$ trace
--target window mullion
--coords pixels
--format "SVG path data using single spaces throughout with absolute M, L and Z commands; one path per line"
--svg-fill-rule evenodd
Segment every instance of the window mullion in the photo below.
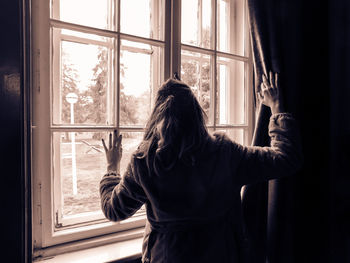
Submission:
M 214 44 L 213 48 L 215 52 L 213 56 L 212 75 L 212 83 L 214 95 L 213 97 L 214 99 L 213 108 L 214 106 L 214 115 L 213 122 L 214 130 L 215 132 L 217 123 L 216 125 L 217 119 L 216 121 L 217 113 L 217 107 L 218 103 L 217 98 L 217 51 L 216 53 L 217 45 L 217 0 L 212 0 L 212 2 L 213 8 L 212 8 L 214 15 L 212 15 L 212 24 L 214 40 Z
M 197 38 L 199 39 L 199 45 L 202 46 L 203 46 L 202 27 L 203 29 L 203 1 L 201 0 L 199 0 L 198 3 L 199 18 L 198 25 L 198 34 Z
M 172 25 L 172 10 L 171 5 L 172 7 L 172 1 L 170 0 L 166 0 L 165 5 L 165 16 L 164 37 L 165 42 L 164 57 L 164 78 L 165 80 L 171 77 L 172 68 L 171 65 L 171 49 L 172 43 L 171 45 L 172 37 L 172 33 L 171 29 Z
M 118 131 L 119 133 L 120 117 L 120 86 L 121 88 L 120 81 L 120 49 L 121 45 L 120 32 L 120 20 L 121 22 L 120 15 L 120 0 L 116 0 L 115 9 L 115 13 L 117 14 L 115 18 L 115 23 L 118 34 L 119 34 L 116 40 L 114 39 L 115 48 L 114 57 L 115 81 L 116 90 L 115 97 L 115 106 L 116 110 L 115 119 L 115 124 Z
M 171 9 L 172 11 L 171 16 L 172 20 L 171 27 L 171 64 L 170 62 L 171 70 L 171 78 L 176 71 L 180 77 L 181 67 L 181 1 L 171 1 L 172 3 Z

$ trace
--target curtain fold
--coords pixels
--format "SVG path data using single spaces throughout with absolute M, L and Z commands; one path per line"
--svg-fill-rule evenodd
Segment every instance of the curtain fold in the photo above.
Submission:
M 256 120 L 255 129 L 252 142 L 253 146 L 266 146 L 270 143 L 268 135 L 268 125 L 271 112 L 269 108 L 263 105 L 259 104 L 256 94 L 260 91 L 260 84 L 262 80 L 262 74 L 266 74 L 270 71 L 282 73 L 281 78 L 281 84 L 283 81 L 283 72 L 281 72 L 281 60 L 279 35 L 281 22 L 279 17 L 283 0 L 247 0 L 247 4 L 249 13 L 249 22 L 251 37 L 253 63 L 254 67 L 254 89 L 256 112 Z M 270 180 L 272 181 L 244 186 L 242 197 L 242 206 L 246 232 L 249 242 L 249 251 L 247 260 L 249 263 L 282 262 L 280 256 L 276 256 L 276 243 L 281 240 L 280 230 L 285 230 L 285 222 L 276 211 L 284 199 L 281 194 L 278 180 Z

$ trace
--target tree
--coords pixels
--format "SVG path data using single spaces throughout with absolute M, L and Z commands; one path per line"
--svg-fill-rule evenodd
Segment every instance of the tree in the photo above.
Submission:
M 106 122 L 106 97 L 108 85 L 108 70 L 112 70 L 108 68 L 108 50 L 104 48 L 99 48 L 98 57 L 98 64 L 94 67 L 93 72 L 94 78 L 93 80 L 94 84 L 90 85 L 88 89 L 81 94 L 81 100 L 85 109 L 86 114 L 86 122 L 93 123 L 101 124 Z M 133 124 L 137 122 L 137 110 L 136 112 L 137 99 L 134 95 L 126 95 L 124 91 L 124 87 L 123 83 L 120 83 L 120 122 L 123 123 Z M 122 77 L 124 74 L 124 70 L 125 66 L 121 63 L 120 68 Z
M 124 91 L 125 88 L 122 82 L 120 82 L 120 122 L 123 124 L 133 124 L 137 123 L 137 110 L 136 112 L 137 106 L 136 108 L 137 101 L 136 97 L 131 95 L 126 95 Z M 121 75 L 124 76 L 124 72 L 125 66 L 122 62 L 120 65 Z M 121 57 L 123 53 L 121 51 Z
M 98 62 L 93 69 L 93 75 L 95 77 L 91 80 L 95 83 L 88 87 L 88 89 L 81 93 L 81 101 L 84 107 L 85 111 L 85 122 L 89 123 L 104 124 L 106 123 L 106 97 L 108 85 L 108 50 L 105 48 L 99 47 L 98 50 L 99 51 L 97 56 Z
M 66 100 L 66 94 L 71 93 L 79 94 L 79 90 L 77 86 L 77 82 L 79 81 L 79 76 L 76 69 L 75 69 L 73 64 L 70 62 L 69 57 L 63 50 L 62 53 L 62 79 L 61 98 L 62 102 L 61 117 L 61 121 L 64 123 L 71 123 L 70 116 L 70 104 Z M 79 97 L 78 100 L 74 105 L 74 112 L 81 112 L 80 99 Z M 79 114 L 75 114 L 75 123 L 79 123 L 83 122 L 83 117 Z
M 181 65 L 182 75 L 182 79 L 185 83 L 191 87 L 199 102 L 207 116 L 209 116 L 210 106 L 210 66 L 209 62 L 204 62 L 199 59 L 194 58 L 192 59 L 187 59 L 182 61 Z M 209 47 L 210 41 L 210 33 L 209 28 L 203 29 L 202 41 L 205 47 Z

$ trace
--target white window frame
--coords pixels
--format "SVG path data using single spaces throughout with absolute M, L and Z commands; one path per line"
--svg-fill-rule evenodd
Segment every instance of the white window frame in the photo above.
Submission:
M 116 223 L 98 220 L 99 224 L 87 224 L 76 227 L 68 227 L 59 231 L 55 231 L 55 221 L 53 180 L 52 175 L 52 141 L 51 137 L 52 131 L 70 130 L 91 131 L 90 127 L 62 125 L 58 127 L 53 124 L 51 118 L 52 107 L 50 102 L 52 97 L 51 91 L 52 53 L 50 34 L 51 27 L 57 27 L 116 38 L 117 46 L 115 57 L 117 61 L 115 69 L 115 80 L 117 88 L 115 105 L 118 107 L 120 85 L 119 66 L 121 39 L 129 40 L 157 46 L 164 48 L 163 79 L 156 80 L 160 83 L 167 78 L 172 77 L 175 72 L 179 73 L 181 66 L 181 49 L 208 54 L 214 58 L 212 74 L 212 85 L 216 94 L 217 89 L 216 76 L 217 55 L 245 62 L 245 104 L 247 117 L 245 123 L 241 125 L 217 125 L 214 117 L 214 124 L 207 127 L 212 130 L 244 128 L 245 132 L 245 143 L 249 142 L 252 136 L 254 119 L 252 93 L 252 63 L 250 51 L 248 27 L 245 28 L 246 44 L 244 57 L 222 52 L 216 50 L 216 25 L 214 30 L 215 36 L 215 46 L 214 50 L 181 44 L 181 1 L 173 0 L 165 0 L 164 40 L 157 40 L 120 33 L 119 28 L 115 31 L 94 28 L 60 21 L 50 18 L 50 1 L 44 0 L 32 0 L 32 22 L 33 26 L 32 39 L 33 43 L 32 58 L 32 73 L 33 77 L 32 90 L 32 170 L 33 230 L 33 245 L 35 250 L 93 237 L 116 233 L 122 235 L 122 239 L 142 236 L 142 228 L 145 223 L 145 216 L 135 216 L 127 220 Z M 142 131 L 143 127 L 120 127 L 118 115 L 116 121 L 116 127 L 102 125 L 94 127 L 93 131 L 111 131 L 118 127 L 123 131 Z M 129 235 L 125 235 L 127 229 L 141 229 Z M 217 0 L 212 0 L 215 12 L 215 25 Z M 108 243 L 114 241 L 119 237 L 106 239 Z M 115 0 L 119 5 L 115 8 L 120 12 L 120 1 Z

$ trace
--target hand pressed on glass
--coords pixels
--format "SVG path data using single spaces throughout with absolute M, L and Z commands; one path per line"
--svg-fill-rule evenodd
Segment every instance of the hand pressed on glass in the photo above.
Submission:
M 109 147 L 106 146 L 104 139 L 102 139 L 102 143 L 104 147 L 106 155 L 107 163 L 107 171 L 113 171 L 118 172 L 119 168 L 120 161 L 122 156 L 122 135 L 117 136 L 117 130 L 114 130 L 113 135 L 113 139 L 112 137 L 112 133 L 109 134 Z

